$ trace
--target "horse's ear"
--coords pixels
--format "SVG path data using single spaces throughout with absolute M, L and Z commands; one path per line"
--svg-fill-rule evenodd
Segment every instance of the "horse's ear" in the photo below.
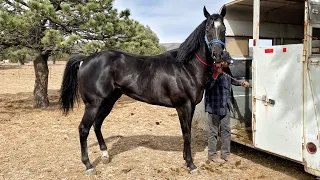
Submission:
M 210 15 L 205 6 L 204 5 L 203 11 L 204 15 L 207 19 L 211 16 Z
M 225 17 L 226 13 L 226 6 L 224 4 L 220 12 L 220 15 L 223 17 Z

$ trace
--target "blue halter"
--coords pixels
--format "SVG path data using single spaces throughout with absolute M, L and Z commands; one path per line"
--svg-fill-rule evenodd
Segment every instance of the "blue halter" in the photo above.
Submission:
M 226 47 L 225 44 L 226 43 L 222 41 L 217 39 L 214 39 L 209 42 L 207 36 L 207 30 L 205 30 L 205 41 L 207 45 L 210 52 L 212 53 L 211 46 L 216 43 L 218 43 L 224 46 L 224 49 Z
M 208 47 L 211 52 L 211 46 L 216 43 L 218 43 L 224 46 L 225 48 L 225 42 L 224 42 L 220 40 L 215 39 L 210 41 L 210 43 L 208 40 L 206 34 L 205 36 L 205 40 Z

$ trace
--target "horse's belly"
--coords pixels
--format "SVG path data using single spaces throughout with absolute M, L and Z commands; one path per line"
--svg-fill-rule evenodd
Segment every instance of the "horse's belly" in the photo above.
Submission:
M 145 92 L 141 94 L 130 92 L 125 92 L 123 93 L 130 97 L 136 100 L 148 103 L 148 104 L 164 106 L 168 107 L 172 107 L 172 103 L 169 97 L 163 94 L 157 94 L 156 92 L 148 91 L 150 92 Z
M 133 75 L 123 77 L 121 82 L 119 86 L 122 90 L 123 93 L 132 98 L 149 104 L 158 105 L 169 107 L 172 107 L 173 105 L 172 99 L 173 93 L 179 90 L 176 78 L 165 74 L 158 74 L 156 73 L 151 76 L 145 77 L 141 74 L 137 76 L 131 76 Z

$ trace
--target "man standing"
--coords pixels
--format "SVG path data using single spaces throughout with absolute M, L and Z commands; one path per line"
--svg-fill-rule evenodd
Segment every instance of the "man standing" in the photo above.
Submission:
M 222 61 L 217 61 L 213 72 L 209 73 L 205 95 L 205 111 L 210 114 L 208 122 L 208 159 L 214 162 L 223 163 L 227 161 L 230 154 L 231 137 L 230 128 L 230 108 L 228 102 L 229 101 L 231 84 L 238 86 L 250 87 L 250 84 L 246 81 L 241 82 L 232 79 L 223 72 L 223 68 L 228 68 L 229 64 L 233 63 L 233 60 L 230 56 L 228 52 L 224 51 L 224 53 L 222 57 Z M 221 149 L 221 158 L 218 159 L 216 149 L 219 127 L 220 125 L 220 131 L 222 144 Z

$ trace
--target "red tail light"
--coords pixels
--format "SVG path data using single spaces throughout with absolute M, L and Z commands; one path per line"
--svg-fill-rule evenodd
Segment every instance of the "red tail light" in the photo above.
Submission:
M 306 146 L 307 150 L 310 154 L 315 154 L 317 151 L 317 147 L 314 143 L 310 142 L 308 142 Z

